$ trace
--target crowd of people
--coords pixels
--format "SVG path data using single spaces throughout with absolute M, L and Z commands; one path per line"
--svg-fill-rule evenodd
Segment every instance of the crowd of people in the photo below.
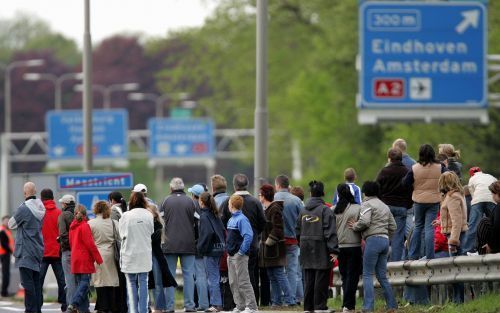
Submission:
M 2 264 L 2 296 L 8 296 L 9 260 L 14 255 L 25 293 L 25 312 L 41 313 L 44 278 L 51 265 L 58 283 L 58 300 L 64 313 L 89 312 L 89 289 L 96 288 L 96 312 L 166 313 L 175 312 L 175 277 L 178 261 L 182 272 L 184 312 L 212 312 L 227 311 L 253 313 L 261 306 L 288 307 L 303 305 L 305 312 L 329 312 L 327 302 L 332 268 L 338 264 L 342 280 L 342 312 L 354 312 L 359 278 L 363 280 L 363 312 L 374 311 L 375 297 L 373 279 L 374 274 L 382 287 L 388 312 L 399 307 L 386 275 L 388 261 L 414 260 L 461 255 L 500 252 L 500 219 L 500 181 L 476 167 L 470 168 L 468 185 L 463 184 L 459 152 L 450 144 L 438 145 L 438 156 L 430 144 L 420 146 L 418 160 L 414 161 L 406 152 L 406 141 L 397 139 L 387 153 L 388 162 L 373 181 L 365 181 L 361 188 L 356 185 L 357 173 L 352 167 L 345 170 L 345 181 L 337 185 L 331 203 L 325 201 L 325 185 L 313 179 L 308 185 L 308 195 L 300 186 L 291 187 L 287 175 L 278 175 L 272 184 L 261 185 L 256 198 L 248 192 L 249 180 L 244 174 L 235 174 L 232 181 L 234 192 L 230 196 L 226 179 L 220 175 L 214 175 L 209 184 L 199 183 L 186 190 L 183 180 L 177 177 L 169 181 L 170 193 L 159 205 L 147 196 L 147 188 L 143 183 L 134 186 L 128 203 L 118 191 L 110 192 L 108 201 L 94 203 L 92 210 L 96 217 L 88 220 L 86 207 L 76 203 L 72 194 L 59 198 L 61 209 L 57 208 L 52 189 L 42 189 L 38 200 L 35 184 L 29 181 L 23 186 L 25 200 L 12 217 L 4 216 L 0 230 L 0 252 Z M 404 296 L 410 304 L 426 304 L 430 300 L 428 287 L 406 286 Z M 459 304 L 464 298 L 464 285 L 454 284 L 453 300 Z M 10 229 L 17 229 L 15 241 Z

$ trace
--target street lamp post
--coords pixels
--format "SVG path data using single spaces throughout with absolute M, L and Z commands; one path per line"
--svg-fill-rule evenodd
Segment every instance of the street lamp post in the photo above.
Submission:
M 7 65 L 5 69 L 5 79 L 4 83 L 5 101 L 4 123 L 5 127 L 5 133 L 10 133 L 12 129 L 11 122 L 11 105 L 12 107 L 11 98 L 11 84 L 10 75 L 13 70 L 20 67 L 31 67 L 40 66 L 44 64 L 44 60 L 40 59 L 33 59 L 31 60 L 16 61 Z
M 54 85 L 55 91 L 55 110 L 58 111 L 62 109 L 62 85 L 64 81 L 72 79 L 80 80 L 83 79 L 83 73 L 66 73 L 58 77 L 53 74 L 49 73 L 27 73 L 22 77 L 26 80 L 33 81 L 47 80 L 51 81 Z
M 101 85 L 97 84 L 92 84 L 92 89 L 97 91 L 101 93 L 103 100 L 103 109 L 111 109 L 111 96 L 113 92 L 120 91 L 133 91 L 139 88 L 139 83 L 124 83 L 122 84 L 115 84 L 108 86 Z M 81 84 L 75 85 L 74 90 L 80 93 L 83 89 Z
M 256 194 L 268 175 L 268 120 L 267 97 L 267 38 L 268 0 L 257 0 L 257 18 L 256 60 L 256 98 L 255 119 L 254 126 L 255 130 L 254 167 L 254 191 Z
M 131 93 L 128 95 L 128 99 L 134 101 L 150 101 L 155 104 L 156 111 L 155 116 L 157 118 L 163 117 L 163 109 L 165 101 L 170 98 L 169 94 L 165 94 L 159 95 L 152 93 Z M 162 189 L 164 177 L 164 167 L 161 165 L 156 165 L 155 174 L 155 184 L 156 188 L 155 192 L 157 197 L 161 196 Z
M 169 94 L 163 94 L 159 96 L 153 93 L 132 93 L 128 95 L 128 99 L 134 101 L 150 101 L 154 103 L 155 105 L 155 117 L 159 118 L 163 116 L 164 114 L 163 110 L 165 101 L 171 98 Z

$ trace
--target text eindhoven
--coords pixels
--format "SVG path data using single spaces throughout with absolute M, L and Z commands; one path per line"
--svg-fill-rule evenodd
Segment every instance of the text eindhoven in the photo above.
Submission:
M 374 55 L 418 55 L 441 56 L 439 57 L 456 55 L 465 56 L 469 51 L 467 43 L 461 42 L 445 42 L 410 40 L 400 42 L 376 38 L 371 40 L 371 50 Z M 446 58 L 434 61 L 424 61 L 417 59 L 403 61 L 385 60 L 378 58 L 375 61 L 372 69 L 373 73 L 423 73 L 454 74 L 467 73 L 474 74 L 478 72 L 478 67 L 475 61 L 452 61 Z

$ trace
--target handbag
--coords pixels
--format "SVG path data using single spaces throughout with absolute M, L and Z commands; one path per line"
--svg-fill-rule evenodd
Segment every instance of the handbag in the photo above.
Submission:
M 114 255 L 114 259 L 117 265 L 121 264 L 120 263 L 120 242 L 116 240 L 116 232 L 115 227 L 114 220 L 111 220 L 113 229 L 113 239 L 114 237 L 113 245 Z

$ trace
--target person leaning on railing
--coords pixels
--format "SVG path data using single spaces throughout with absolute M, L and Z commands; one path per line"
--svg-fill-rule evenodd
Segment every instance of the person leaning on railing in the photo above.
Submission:
M 481 248 L 480 251 L 482 254 L 495 253 L 500 253 L 500 238 L 498 235 L 500 232 L 500 181 L 498 180 L 489 186 L 489 189 L 493 195 L 493 199 L 496 204 L 495 208 L 494 208 L 490 217 L 485 218 L 479 223 L 477 231 L 477 240 Z

